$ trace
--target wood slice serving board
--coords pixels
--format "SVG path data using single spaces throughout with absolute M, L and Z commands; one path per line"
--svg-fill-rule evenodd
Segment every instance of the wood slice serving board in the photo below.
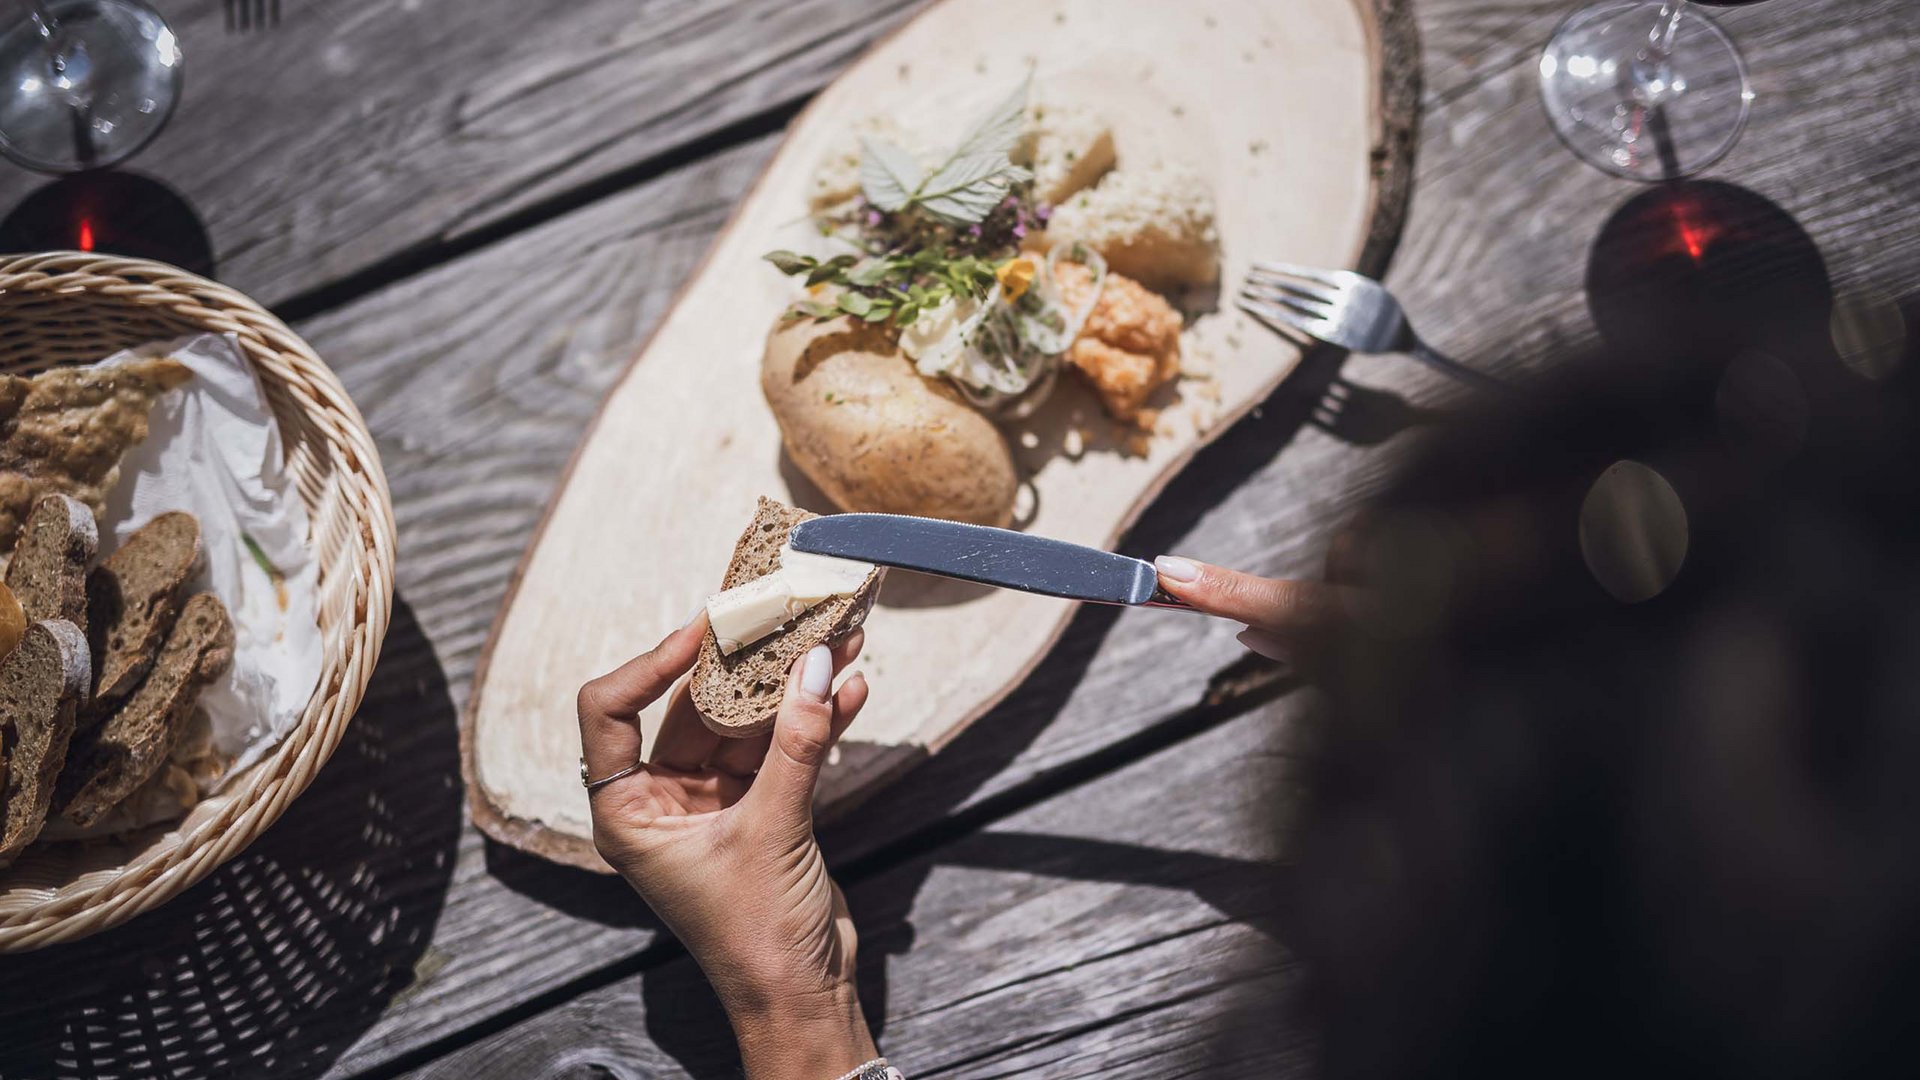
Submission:
M 609 394 L 526 556 L 483 657 L 461 731 L 465 773 L 476 823 L 495 838 L 571 865 L 605 870 L 592 847 L 573 705 L 578 686 L 657 642 L 717 588 L 734 543 L 761 494 L 826 513 L 833 509 L 783 456 L 779 432 L 757 385 L 764 339 L 795 288 L 761 259 L 803 219 L 813 166 L 856 121 L 885 109 L 914 131 L 935 108 L 954 132 L 1033 69 L 1037 83 L 1079 87 L 1112 123 L 1121 167 L 1148 154 L 1181 157 L 1213 181 L 1222 249 L 1221 291 L 1198 301 L 1182 347 L 1198 376 L 1183 380 L 1144 454 L 1122 452 L 1090 397 L 1065 380 L 1038 415 L 1008 428 L 1032 498 L 1024 528 L 1069 541 L 1109 548 L 1199 447 L 1267 396 L 1298 361 L 1297 350 L 1232 307 L 1233 286 L 1256 257 L 1342 267 L 1383 253 L 1404 209 L 1417 64 L 1409 20 L 1399 0 L 946 0 L 917 17 L 850 68 L 808 107 L 639 358 Z M 843 809 L 950 740 L 1018 685 L 1055 641 L 1072 613 L 1062 601 L 894 573 L 870 619 L 862 667 L 874 686 L 873 703 L 850 732 L 822 781 L 821 813 Z M 661 707 L 642 716 L 650 746 Z

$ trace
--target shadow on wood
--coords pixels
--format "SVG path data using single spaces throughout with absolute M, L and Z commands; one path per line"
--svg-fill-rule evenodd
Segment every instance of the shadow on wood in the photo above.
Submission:
M 1438 422 L 1445 415 L 1440 411 L 1414 405 L 1393 391 L 1362 386 L 1337 377 L 1328 387 L 1325 395 L 1314 409 L 1311 420 L 1314 426 L 1343 441 L 1358 446 L 1374 446 L 1385 442 L 1401 432 Z
M 934 866 L 949 865 L 1012 871 L 1077 880 L 1121 882 L 1189 892 L 1221 913 L 1221 923 L 1250 923 L 1269 939 L 1265 944 L 1235 956 L 1222 981 L 1252 987 L 1246 1006 L 1263 1014 L 1222 1024 L 1236 1055 L 1270 1058 L 1291 1028 L 1273 1023 L 1272 1010 L 1295 1008 L 1292 972 L 1296 967 L 1276 932 L 1287 921 L 1288 869 L 1278 864 L 1072 837 L 1021 833 L 978 833 L 949 846 L 930 859 L 883 876 L 909 879 L 849 892 L 856 923 L 863 928 L 860 949 L 861 998 L 869 1019 L 885 1017 L 887 959 L 910 949 L 915 935 L 910 917 L 919 884 Z M 644 973 L 639 1007 L 646 1017 L 649 1038 L 696 1078 L 737 1076 L 738 1058 L 728 1021 L 713 991 L 695 965 L 684 956 Z
M 0 251 L 83 250 L 162 261 L 205 277 L 214 277 L 215 261 L 208 232 L 193 206 L 180 194 L 159 181 L 135 173 L 104 169 L 66 175 L 31 192 L 0 221 Z
M 612 927 L 660 927 L 660 923 L 621 877 L 564 866 L 483 836 L 487 871 L 508 887 L 572 917 Z
M 428 947 L 450 880 L 462 809 L 454 709 L 434 652 L 405 602 L 396 597 L 391 627 L 362 708 L 314 785 L 249 849 L 166 906 L 83 942 L 0 961 L 0 1076 L 235 1078 L 319 1076 L 399 996 L 438 965 Z
M 1759 193 L 1725 181 L 1689 181 L 1658 184 L 1623 202 L 1607 219 L 1589 251 L 1585 285 L 1593 321 L 1614 357 L 1668 367 L 1722 360 L 1746 347 L 1793 353 L 1824 350 L 1833 300 L 1832 283 L 1817 243 L 1791 214 Z

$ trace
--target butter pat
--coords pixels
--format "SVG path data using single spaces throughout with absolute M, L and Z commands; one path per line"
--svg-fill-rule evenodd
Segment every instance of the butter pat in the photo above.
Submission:
M 721 654 L 730 655 L 778 631 L 822 601 L 856 593 L 875 568 L 871 563 L 807 554 L 783 546 L 779 554 L 780 566 L 775 571 L 709 598 L 705 607 Z
M 875 568 L 871 563 L 860 561 L 800 552 L 787 545 L 779 550 L 779 574 L 784 575 L 794 597 L 810 607 L 834 597 L 850 595 L 858 591 Z
M 769 635 L 803 613 L 811 606 L 796 599 L 783 573 L 775 572 L 711 597 L 706 604 L 711 626 L 722 655 L 729 655 Z

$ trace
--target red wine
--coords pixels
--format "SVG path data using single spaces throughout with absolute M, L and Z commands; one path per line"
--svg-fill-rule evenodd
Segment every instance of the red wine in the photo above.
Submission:
M 0 219 L 0 251 L 77 250 L 160 260 L 211 277 L 215 264 L 208 235 L 195 210 L 179 194 L 155 180 L 127 172 L 101 170 L 67 175 L 36 190 Z
M 1811 238 L 1785 210 L 1746 188 L 1718 181 L 1691 181 L 1658 185 L 1628 201 L 1611 216 L 1592 245 L 1587 272 L 1588 301 L 1597 327 L 1608 341 L 1625 352 L 1655 357 L 1685 355 L 1697 359 L 1721 358 L 1743 347 L 1776 345 L 1801 333 L 1824 333 L 1831 302 L 1831 288 L 1823 259 Z

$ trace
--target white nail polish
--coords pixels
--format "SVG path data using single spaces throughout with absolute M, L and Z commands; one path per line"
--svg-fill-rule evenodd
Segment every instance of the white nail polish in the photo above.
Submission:
M 1157 557 L 1154 561 L 1157 572 L 1164 578 L 1171 581 L 1183 583 L 1195 581 L 1199 575 L 1199 567 L 1192 561 L 1181 557 L 1164 555 Z
M 832 673 L 832 662 L 829 649 L 824 644 L 811 649 L 805 659 L 799 688 L 803 694 L 817 701 L 824 701 L 831 687 Z

